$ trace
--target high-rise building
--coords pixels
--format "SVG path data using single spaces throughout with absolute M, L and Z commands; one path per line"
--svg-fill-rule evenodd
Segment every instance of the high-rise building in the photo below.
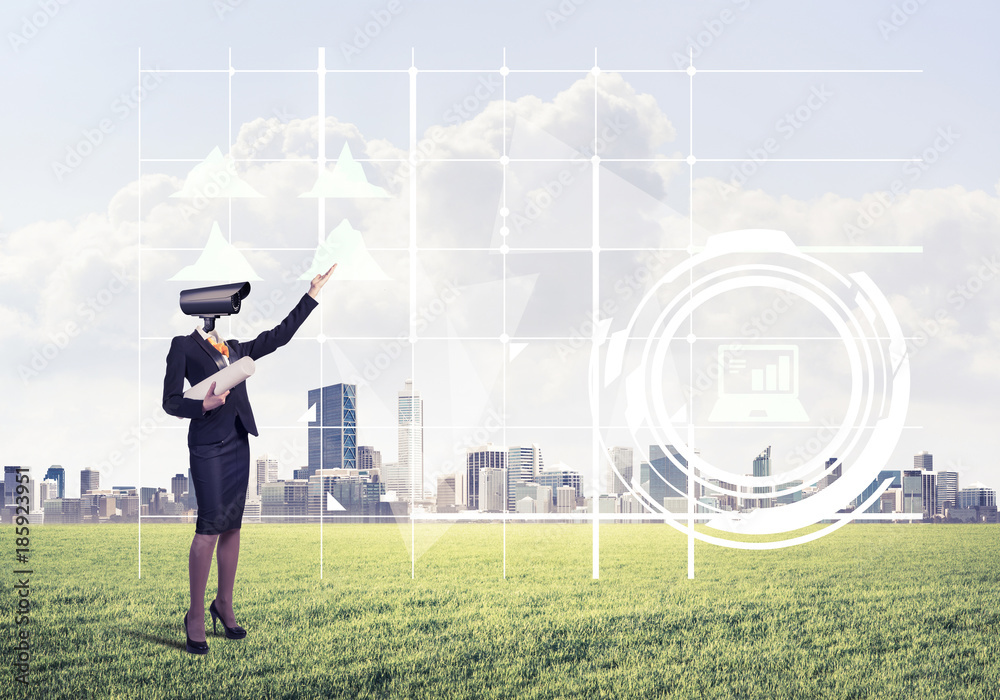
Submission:
M 508 449 L 507 462 L 507 474 L 508 482 L 507 487 L 508 501 L 507 508 L 512 513 L 516 507 L 515 495 L 517 484 L 521 482 L 531 482 L 544 468 L 543 458 L 540 449 L 536 443 L 529 446 L 513 446 Z
M 40 509 L 45 500 L 47 500 L 59 498 L 59 490 L 57 481 L 50 479 L 46 479 L 40 484 L 39 495 L 39 501 L 38 508 Z
M 409 469 L 405 468 L 402 462 L 385 462 L 381 471 L 387 490 L 395 494 L 395 500 L 402 502 L 412 502 L 413 496 L 411 487 L 412 473 Z
M 506 470 L 507 451 L 501 448 L 493 447 L 492 443 L 487 443 L 486 445 L 469 449 L 467 453 L 466 469 L 467 479 L 467 505 L 470 510 L 480 510 L 480 474 L 483 469 L 489 468 Z
M 952 508 L 957 506 L 957 502 L 959 486 L 959 477 L 958 472 L 952 471 L 939 471 L 937 474 L 937 512 L 943 516 L 947 508 Z
M 929 519 L 933 518 L 938 513 L 937 506 L 936 474 L 931 471 L 923 471 L 923 510 L 924 518 Z
M 357 410 L 356 385 L 342 383 L 309 390 L 308 395 L 308 407 L 317 406 L 316 420 L 308 423 L 308 467 L 304 470 L 295 470 L 297 479 L 307 479 L 320 468 L 329 469 L 339 468 L 356 469 L 357 453 Z
M 51 479 L 56 481 L 58 485 L 58 495 L 54 498 L 65 498 L 65 469 L 60 465 L 52 465 L 47 471 L 45 475 L 45 479 Z
M 584 498 L 582 476 L 579 472 L 569 469 L 567 465 L 554 464 L 536 476 L 536 480 L 539 486 L 550 489 L 552 499 L 557 499 L 557 489 L 562 486 L 568 486 L 573 487 L 576 498 Z M 552 500 L 551 505 L 556 506 L 556 501 Z
M 767 446 L 753 461 L 753 477 L 766 477 L 771 475 L 771 446 Z M 768 508 L 773 506 L 773 499 L 766 497 L 757 496 L 756 499 L 758 508 Z M 768 494 L 773 492 L 772 487 L 753 487 L 753 494 Z
M 924 513 L 923 496 L 924 470 L 902 470 L 901 486 L 903 494 L 903 513 Z
M 556 512 L 561 513 L 571 513 L 575 511 L 576 505 L 576 493 L 572 486 L 561 486 L 556 489 Z
M 424 496 L 424 456 L 423 403 L 419 393 L 414 391 L 412 379 L 406 379 L 402 392 L 398 392 L 398 458 L 401 469 L 408 473 L 414 500 L 422 500 Z
M 2 498 L 0 505 L 5 506 L 10 506 L 16 503 L 15 499 L 17 494 L 16 488 L 20 481 L 20 474 L 18 466 L 4 466 L 4 478 L 2 492 L 0 492 L 0 498 Z
M 887 479 L 892 479 L 888 489 L 902 489 L 902 470 L 881 470 L 878 475 L 854 501 L 854 507 L 859 508 L 866 501 L 880 488 L 882 483 Z M 872 504 L 865 512 L 873 513 L 886 512 L 882 510 L 884 506 L 881 498 L 879 501 Z
M 972 508 L 986 506 L 996 506 L 996 491 L 979 482 L 974 482 L 967 487 L 958 491 L 958 508 Z
M 828 469 L 835 464 L 837 465 L 830 474 L 823 477 L 818 481 L 817 486 L 820 490 L 827 487 L 841 477 L 842 473 L 842 463 L 838 465 L 838 458 L 832 457 L 827 460 L 825 466 Z
M 273 483 L 277 481 L 278 465 L 278 459 L 268 454 L 262 454 L 256 461 L 255 479 L 251 480 L 248 486 L 248 496 L 253 497 L 259 497 L 261 488 L 264 483 Z
M 358 446 L 358 469 L 371 471 L 382 469 L 382 457 L 380 451 L 371 446 Z
M 184 495 L 188 490 L 188 478 L 183 474 L 176 474 L 171 480 L 171 490 L 175 502 L 181 503 Z
M 82 497 L 88 490 L 99 490 L 100 472 L 89 468 L 81 470 L 81 482 L 80 493 Z
M 666 454 L 659 445 L 651 445 L 649 453 L 650 461 L 643 464 L 640 470 L 640 484 L 655 503 L 662 504 L 664 498 L 686 498 L 688 494 L 688 476 L 682 469 L 688 466 L 687 460 L 671 445 L 666 446 Z
M 634 458 L 632 448 L 624 447 L 611 447 L 609 456 L 610 462 L 608 470 L 607 493 L 620 494 L 626 493 L 632 481 Z
M 507 468 L 499 468 L 485 467 L 480 472 L 480 510 L 484 512 L 504 512 L 507 508 Z
M 456 475 L 452 474 L 440 475 L 437 478 L 437 483 L 436 500 L 435 505 L 438 512 L 447 512 L 454 509 L 456 502 Z
M 916 470 L 933 471 L 933 455 L 926 451 L 914 456 L 913 467 Z

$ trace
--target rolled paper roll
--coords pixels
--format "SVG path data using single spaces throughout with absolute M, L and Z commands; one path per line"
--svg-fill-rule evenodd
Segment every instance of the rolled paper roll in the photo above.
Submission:
M 253 359 L 248 356 L 244 356 L 223 369 L 205 379 L 184 392 L 184 398 L 204 400 L 212 382 L 216 382 L 215 395 L 219 395 L 241 383 L 254 374 L 255 366 Z

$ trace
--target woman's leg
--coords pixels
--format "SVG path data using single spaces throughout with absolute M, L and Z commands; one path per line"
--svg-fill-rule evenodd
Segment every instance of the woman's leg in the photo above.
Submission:
M 217 609 L 226 625 L 230 627 L 236 626 L 236 622 L 232 607 L 234 586 L 239 554 L 240 538 L 240 528 L 233 528 L 219 535 L 217 554 L 218 574 L 218 592 L 215 600 Z
M 212 561 L 212 556 L 219 535 L 195 534 L 192 543 L 189 555 L 189 582 L 191 599 L 187 617 L 188 621 L 188 633 L 193 641 L 205 641 L 205 609 L 204 602 L 207 583 Z

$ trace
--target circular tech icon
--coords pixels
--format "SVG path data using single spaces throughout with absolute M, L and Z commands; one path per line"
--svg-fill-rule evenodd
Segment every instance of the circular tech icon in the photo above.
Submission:
M 691 535 L 683 519 L 704 521 L 719 535 L 693 530 L 694 538 L 717 545 L 747 549 L 781 548 L 810 541 L 839 528 L 876 503 L 892 481 L 887 479 L 871 488 L 897 444 L 906 417 L 910 388 L 909 360 L 901 328 L 884 295 L 864 271 L 844 274 L 798 249 L 785 232 L 754 229 L 713 235 L 704 247 L 654 283 L 628 318 L 612 318 L 601 323 L 592 360 L 591 406 L 606 427 L 625 424 L 635 451 L 651 454 L 634 485 L 609 461 L 609 466 L 644 512 L 660 515 L 673 526 Z M 746 300 L 762 292 L 795 300 L 830 329 L 824 348 L 834 343 L 850 387 L 840 381 L 832 392 L 849 397 L 842 404 L 838 422 L 821 426 L 811 418 L 802 401 L 802 338 L 768 333 L 768 325 L 744 325 L 737 336 L 699 338 L 694 318 L 697 309 L 726 306 L 725 300 Z M 705 434 L 730 441 L 755 429 L 803 430 L 816 443 L 797 463 L 772 474 L 769 469 L 770 447 L 758 457 L 769 465 L 751 474 L 739 474 L 702 458 L 695 440 Z M 756 535 L 790 534 L 826 520 L 829 526 L 774 542 L 745 542 L 723 536 L 726 532 Z M 694 345 L 702 346 L 706 369 L 695 373 Z M 775 324 L 780 313 L 766 308 L 760 317 Z M 609 455 L 609 435 L 600 434 L 603 455 Z M 853 512 L 842 512 L 861 495 L 866 496 Z M 815 435 L 825 434 L 821 446 Z

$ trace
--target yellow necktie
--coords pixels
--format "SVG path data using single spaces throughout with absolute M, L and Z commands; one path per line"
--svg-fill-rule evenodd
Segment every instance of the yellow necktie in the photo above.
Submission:
M 229 356 L 229 350 L 228 346 L 224 343 L 217 343 L 210 337 L 206 339 L 220 352 L 220 353 L 228 358 Z

